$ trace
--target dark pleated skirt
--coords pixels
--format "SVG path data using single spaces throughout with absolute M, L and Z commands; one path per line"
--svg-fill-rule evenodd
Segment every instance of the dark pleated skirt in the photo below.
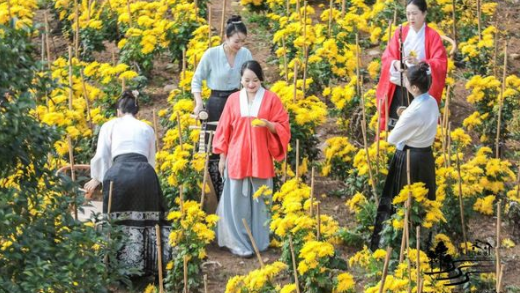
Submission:
M 227 99 L 230 95 L 239 90 L 223 91 L 212 90 L 210 97 L 207 102 L 206 107 L 208 114 L 208 122 L 214 122 L 219 120 L 224 109 Z M 220 156 L 215 154 L 210 155 L 210 163 L 209 161 L 208 171 L 214 187 L 218 199 L 219 201 L 223 190 L 223 184 L 222 179 L 219 172 L 218 167 Z M 216 130 L 216 126 L 212 125 L 207 125 L 206 128 L 208 130 Z M 206 135 L 205 140 L 208 141 L 209 139 L 209 135 Z M 206 142 L 206 146 L 208 145 Z
M 148 162 L 146 156 L 131 153 L 117 156 L 114 160 L 112 167 L 106 173 L 103 184 L 103 212 L 106 217 L 108 210 L 110 182 L 113 181 L 112 198 L 110 210 L 110 218 L 123 232 L 125 239 L 124 245 L 118 252 L 118 260 L 122 262 L 129 267 L 136 268 L 144 275 L 157 275 L 157 238 L 155 225 L 159 224 L 161 228 L 161 239 L 163 254 L 162 262 L 164 266 L 172 257 L 172 250 L 168 242 L 168 237 L 171 229 L 165 219 L 167 209 L 158 178 L 153 167 Z
M 397 150 L 390 164 L 388 173 L 378 208 L 370 247 L 373 251 L 379 248 L 380 238 L 380 233 L 383 229 L 386 220 L 390 218 L 395 211 L 392 204 L 394 197 L 399 194 L 403 187 L 407 185 L 407 158 L 406 151 L 410 149 L 410 173 L 411 183 L 423 182 L 428 190 L 428 199 L 434 200 L 436 191 L 435 170 L 435 164 L 433 154 L 431 147 L 423 148 L 413 148 L 406 146 L 403 151 Z

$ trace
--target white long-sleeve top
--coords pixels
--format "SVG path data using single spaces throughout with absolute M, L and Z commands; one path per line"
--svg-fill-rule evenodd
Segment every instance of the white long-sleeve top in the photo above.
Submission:
M 204 53 L 192 79 L 191 87 L 193 92 L 191 93 L 202 92 L 202 81 L 206 80 L 209 89 L 222 91 L 238 89 L 240 86 L 240 71 L 243 63 L 253 59 L 251 52 L 246 48 L 242 46 L 236 54 L 233 67 L 231 67 L 226 56 L 223 45 L 220 45 L 209 49 Z
M 409 106 L 403 112 L 399 118 L 395 127 L 389 134 L 388 141 L 396 146 L 398 150 L 403 150 L 405 145 L 418 148 L 428 147 L 432 145 L 436 135 L 439 116 L 439 112 L 438 105 L 435 99 L 427 93 L 422 94 L 422 95 L 415 97 Z
M 410 28 L 406 37 L 403 43 L 403 59 L 405 59 L 409 56 L 412 51 L 414 51 L 417 59 L 420 61 L 426 59 L 425 46 L 425 34 L 426 22 L 417 33 L 413 28 Z M 401 62 L 398 60 L 394 60 L 389 70 L 390 70 L 391 81 L 396 84 L 400 85 L 400 72 L 394 68 L 395 62 Z M 412 65 L 406 64 L 410 67 Z
M 95 179 L 102 183 L 107 170 L 111 167 L 113 159 L 119 155 L 130 153 L 135 153 L 143 155 L 148 159 L 149 164 L 155 167 L 155 141 L 154 130 L 150 126 L 143 122 L 138 120 L 130 114 L 125 114 L 124 116 L 110 120 L 102 125 L 99 135 L 97 148 L 95 156 L 91 161 L 91 178 Z

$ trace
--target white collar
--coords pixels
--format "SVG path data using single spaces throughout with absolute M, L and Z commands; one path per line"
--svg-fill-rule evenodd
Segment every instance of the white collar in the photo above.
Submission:
M 423 35 L 424 35 L 426 25 L 426 21 L 422 26 L 419 31 L 416 32 L 411 25 L 408 34 L 409 36 L 414 37 L 419 37 Z
M 241 117 L 257 117 L 259 112 L 260 107 L 264 96 L 265 90 L 261 85 L 255 95 L 255 97 L 251 106 L 250 108 L 249 106 L 248 99 L 246 90 L 244 87 L 240 92 L 240 105 Z

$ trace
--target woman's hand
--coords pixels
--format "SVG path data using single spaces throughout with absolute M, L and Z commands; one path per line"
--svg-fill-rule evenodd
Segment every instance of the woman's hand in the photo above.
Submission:
M 196 116 L 204 107 L 204 105 L 202 99 L 201 93 L 198 93 L 197 92 L 193 93 L 193 94 L 195 102 L 195 107 L 193 111 L 193 112 Z
M 265 127 L 267 127 L 270 132 L 274 134 L 278 133 L 276 131 L 275 125 L 274 123 L 269 121 L 265 119 L 259 119 L 262 120 L 265 124 L 264 128 Z
M 416 58 L 418 57 L 411 56 L 409 56 L 404 60 L 409 64 L 417 65 L 419 62 L 420 61 Z
M 96 188 L 100 183 L 99 181 L 95 179 L 92 179 L 84 185 L 84 188 L 86 192 L 85 198 L 87 199 L 91 199 L 93 195 L 93 193 Z
M 224 172 L 226 160 L 226 156 L 223 154 L 221 154 L 220 157 L 218 168 L 220 174 L 223 179 L 224 176 Z

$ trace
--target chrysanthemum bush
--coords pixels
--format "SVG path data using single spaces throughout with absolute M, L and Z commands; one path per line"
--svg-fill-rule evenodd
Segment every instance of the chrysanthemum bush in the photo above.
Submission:
M 73 206 L 83 205 L 83 198 L 78 192 L 77 186 L 66 177 L 57 177 L 51 155 L 54 143 L 59 139 L 61 134 L 54 128 L 40 122 L 33 114 L 36 107 L 35 99 L 45 95 L 46 91 L 54 90 L 54 85 L 36 77 L 43 64 L 33 60 L 31 38 L 34 32 L 28 26 L 18 30 L 8 27 L 0 27 L 3 33 L 0 37 L 0 65 L 4 68 L 0 88 L 9 90 L 12 97 L 2 100 L 0 107 L 0 141 L 5 150 L 0 157 L 0 211 L 4 220 L 0 221 L 0 266 L 3 270 L 0 279 L 1 288 L 7 292 L 107 292 L 107 286 L 122 279 L 121 275 L 129 272 L 117 265 L 115 254 L 111 254 L 112 261 L 110 269 L 102 262 L 103 254 L 117 250 L 117 243 L 106 240 L 104 234 L 94 229 L 93 222 L 81 223 L 72 217 Z
M 180 209 L 169 212 L 167 218 L 172 224 L 172 229 L 169 236 L 169 244 L 175 248 L 174 258 L 171 262 L 167 264 L 167 276 L 165 280 L 166 288 L 174 292 L 180 292 L 184 287 L 184 258 L 187 257 L 188 273 L 188 287 L 195 288 L 201 284 L 201 269 L 202 262 L 206 257 L 206 246 L 215 239 L 215 233 L 213 230 L 218 220 L 218 216 L 214 215 L 207 215 L 201 208 L 199 203 L 195 201 L 187 201 L 183 202 L 177 201 Z

